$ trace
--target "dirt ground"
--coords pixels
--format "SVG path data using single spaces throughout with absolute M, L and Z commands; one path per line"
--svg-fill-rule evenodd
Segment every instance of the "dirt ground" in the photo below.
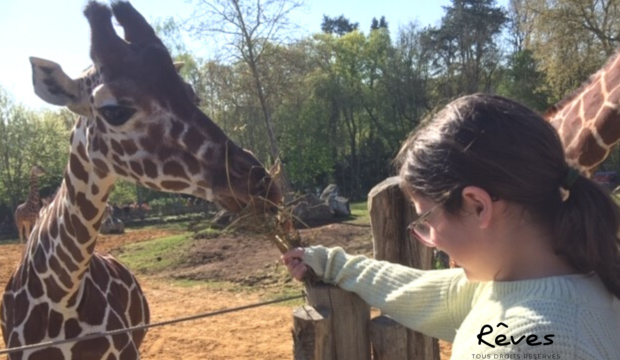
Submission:
M 150 304 L 152 323 L 222 309 L 256 303 L 265 300 L 265 295 L 284 287 L 295 289 L 299 284 L 291 282 L 277 261 L 280 255 L 275 246 L 247 235 L 233 234 L 210 239 L 194 240 L 187 261 L 165 277 L 141 274 L 137 275 Z M 141 348 L 142 359 L 231 360 L 292 359 L 292 342 L 291 331 L 293 306 L 276 304 L 264 307 L 150 329 Z M 372 254 L 370 230 L 369 226 L 340 223 L 302 231 L 302 237 L 312 243 L 330 246 L 340 245 L 352 253 Z M 97 245 L 98 251 L 115 253 L 124 244 L 150 240 L 172 234 L 171 230 L 130 230 L 122 235 L 101 235 Z M 17 264 L 21 251 L 20 246 L 16 244 L 0 246 L 0 284 L 5 284 Z M 180 286 L 171 282 L 170 277 L 183 279 L 227 281 L 241 285 L 252 286 L 255 291 L 234 291 L 206 286 Z M 442 343 L 442 360 L 449 359 L 449 347 Z

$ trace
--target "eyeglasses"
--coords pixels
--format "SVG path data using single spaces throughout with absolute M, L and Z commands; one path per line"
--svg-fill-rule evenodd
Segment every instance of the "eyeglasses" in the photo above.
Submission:
M 441 203 L 436 205 L 432 208 L 421 215 L 414 221 L 409 224 L 407 228 L 411 235 L 415 237 L 426 245 L 432 247 L 434 246 L 430 238 L 431 233 L 431 229 L 430 225 L 425 220 L 438 208 L 442 205 Z

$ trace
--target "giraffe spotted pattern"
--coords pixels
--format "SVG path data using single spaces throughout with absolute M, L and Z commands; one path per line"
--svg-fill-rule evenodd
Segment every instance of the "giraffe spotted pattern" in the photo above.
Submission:
M 42 210 L 26 246 L 25 254 L 6 287 L 0 311 L 0 323 L 5 344 L 12 347 L 77 337 L 89 334 L 147 324 L 150 318 L 147 302 L 136 279 L 126 267 L 110 256 L 97 253 L 95 249 L 108 198 L 115 181 L 122 179 L 156 190 L 189 194 L 213 201 L 232 212 L 251 207 L 259 211 L 272 211 L 283 199 L 278 188 L 254 155 L 234 144 L 197 106 L 196 95 L 177 73 L 179 68 L 145 19 L 128 2 L 113 2 L 111 7 L 90 1 L 84 11 L 91 29 L 91 57 L 94 64 L 77 79 L 72 79 L 64 73 L 59 65 L 48 60 L 31 57 L 35 93 L 49 103 L 66 107 L 78 115 L 70 140 L 70 153 L 62 184 L 54 199 Z M 139 349 L 146 332 L 137 330 L 131 334 L 118 335 L 10 354 L 10 360 L 134 360 L 140 358 Z M 118 37 L 112 25 L 112 14 L 124 29 L 125 39 Z
M 607 64 L 578 89 L 547 111 L 544 116 L 558 131 L 564 146 L 568 162 L 587 176 L 592 175 L 599 165 L 608 157 L 613 146 L 620 141 L 620 56 L 617 54 L 608 60 Z

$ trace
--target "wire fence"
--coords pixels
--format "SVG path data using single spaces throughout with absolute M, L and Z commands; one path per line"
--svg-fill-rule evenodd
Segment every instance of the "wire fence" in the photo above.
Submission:
M 243 306 L 215 311 L 181 318 L 147 324 L 121 329 L 114 330 L 98 333 L 90 334 L 80 337 L 45 342 L 0 350 L 0 355 L 4 354 L 8 354 L 49 347 L 75 342 L 128 333 L 130 332 L 144 330 L 151 328 L 174 324 L 189 321 L 240 311 L 274 304 L 298 299 L 305 298 L 303 291 L 301 295 L 287 297 Z

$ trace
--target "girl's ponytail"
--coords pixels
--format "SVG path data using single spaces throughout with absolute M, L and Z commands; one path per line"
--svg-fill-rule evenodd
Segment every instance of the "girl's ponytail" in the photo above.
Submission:
M 570 179 L 575 170 L 570 169 L 566 180 L 562 183 L 563 201 L 558 210 L 555 225 L 555 249 L 557 253 L 567 258 L 570 263 L 580 271 L 585 273 L 595 271 L 606 287 L 616 298 L 620 299 L 620 240 L 617 235 L 620 228 L 620 210 L 618 206 L 602 186 L 587 178 L 579 175 L 573 175 L 574 179 Z

